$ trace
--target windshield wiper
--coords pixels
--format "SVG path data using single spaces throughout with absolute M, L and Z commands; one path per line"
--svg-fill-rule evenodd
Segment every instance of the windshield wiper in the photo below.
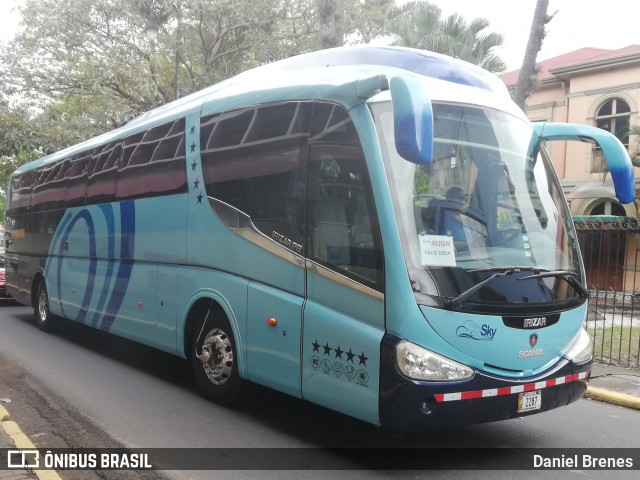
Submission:
M 579 275 L 575 272 L 567 270 L 563 270 L 553 271 L 543 268 L 528 266 L 512 266 L 510 267 L 493 267 L 467 270 L 467 273 L 486 272 L 493 272 L 493 274 L 457 296 L 446 300 L 445 303 L 445 308 L 450 309 L 456 309 L 460 307 L 463 301 L 485 286 L 487 284 L 497 277 L 519 273 L 523 271 L 532 271 L 534 274 L 515 279 L 520 280 L 553 277 L 560 277 L 564 279 L 577 291 L 579 296 L 584 299 L 589 297 L 589 291 L 576 279 Z
M 497 277 L 521 272 L 524 269 L 536 272 L 543 271 L 545 270 L 532 267 L 491 267 L 489 268 L 473 269 L 467 270 L 467 273 L 484 272 L 495 272 L 493 274 L 457 296 L 446 300 L 445 303 L 445 308 L 450 309 L 456 309 L 460 307 L 463 301 L 483 287 Z
M 546 270 L 539 273 L 518 278 L 517 280 L 521 280 L 541 278 L 558 277 L 562 278 L 574 288 L 582 299 L 588 299 L 590 295 L 588 290 L 582 285 L 578 279 L 579 275 L 576 272 L 568 270 L 562 270 L 550 271 Z
M 511 266 L 507 267 L 492 267 L 466 270 L 467 273 L 484 272 L 498 272 L 513 273 L 517 273 L 521 271 L 532 271 L 536 273 L 545 272 L 549 272 L 550 270 L 543 268 L 531 266 Z

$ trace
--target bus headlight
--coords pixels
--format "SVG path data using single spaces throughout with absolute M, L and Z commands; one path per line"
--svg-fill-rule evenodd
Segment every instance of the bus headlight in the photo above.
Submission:
M 575 363 L 583 363 L 593 359 L 593 345 L 592 338 L 586 330 L 582 329 L 577 339 L 564 356 Z
M 403 340 L 396 346 L 396 356 L 397 364 L 402 374 L 412 379 L 418 380 L 435 381 L 455 381 L 464 380 L 472 377 L 474 373 L 472 369 L 462 364 L 447 358 L 407 341 Z

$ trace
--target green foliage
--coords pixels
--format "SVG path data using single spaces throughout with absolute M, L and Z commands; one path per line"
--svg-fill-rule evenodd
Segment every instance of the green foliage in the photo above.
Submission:
M 632 163 L 636 167 L 640 167 L 640 125 L 632 125 L 629 130 L 629 136 L 635 136 L 635 141 L 631 142 L 629 153 Z
M 407 37 L 407 45 L 435 50 L 462 58 L 472 55 L 482 60 L 476 62 L 493 71 L 497 71 L 490 53 L 491 45 L 501 44 L 501 37 L 494 34 L 482 36 L 489 23 L 481 19 L 468 23 L 456 15 L 442 21 L 438 15 L 424 24 L 421 16 L 424 11 L 415 1 L 398 9 L 394 0 L 25 0 L 21 6 L 22 22 L 14 40 L 0 44 L 0 154 L 0 185 L 5 185 L 10 172 L 22 163 L 116 128 L 143 112 L 206 87 L 255 66 L 328 46 L 365 42 L 390 35 L 393 18 L 395 27 L 418 31 L 435 42 L 413 43 L 413 37 Z M 145 27 L 151 15 L 158 21 L 160 31 L 156 40 L 147 39 Z M 442 39 L 449 49 L 440 48 L 435 39 Z
M 431 190 L 430 178 L 427 172 L 422 168 L 416 168 L 415 172 L 414 183 L 414 193 L 417 195 L 427 195 L 433 193 Z
M 588 327 L 588 332 L 593 338 L 595 359 L 603 362 L 635 366 L 639 366 L 639 362 L 640 328 L 627 326 L 617 325 L 607 327 L 603 326 Z
M 442 18 L 442 12 L 439 7 L 428 2 L 412 1 L 393 11 L 390 29 L 398 38 L 397 43 L 404 46 L 428 50 L 461 59 L 480 66 L 494 73 L 501 72 L 506 69 L 506 64 L 496 55 L 491 51 L 496 47 L 501 46 L 503 41 L 503 35 L 494 33 L 484 33 L 489 26 L 489 21 L 484 18 L 478 18 L 469 22 L 459 14 L 453 14 L 446 18 Z

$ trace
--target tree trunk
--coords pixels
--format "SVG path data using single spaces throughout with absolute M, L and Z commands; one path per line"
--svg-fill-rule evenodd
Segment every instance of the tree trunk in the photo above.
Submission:
M 345 0 L 318 0 L 318 12 L 320 27 L 320 41 L 322 49 L 337 47 L 344 45 L 345 25 Z
M 525 101 L 532 87 L 537 55 L 541 48 L 545 33 L 545 29 L 546 23 L 551 19 L 547 17 L 547 9 L 549 0 L 537 0 L 536 6 L 526 49 L 516 86 L 514 97 L 514 101 L 524 111 Z

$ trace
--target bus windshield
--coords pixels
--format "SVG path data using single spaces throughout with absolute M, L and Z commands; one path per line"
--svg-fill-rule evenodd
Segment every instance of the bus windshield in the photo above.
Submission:
M 413 288 L 417 295 L 454 301 L 455 308 L 465 305 L 488 309 L 536 303 L 557 307 L 558 302 L 581 300 L 584 294 L 577 240 L 560 186 L 546 151 L 532 147 L 532 127 L 526 122 L 506 113 L 483 107 L 450 103 L 433 103 L 433 162 L 428 165 L 417 165 L 400 158 L 394 147 L 391 103 L 382 102 L 371 105 L 375 119 L 393 198 L 397 221 L 404 247 L 404 253 Z

